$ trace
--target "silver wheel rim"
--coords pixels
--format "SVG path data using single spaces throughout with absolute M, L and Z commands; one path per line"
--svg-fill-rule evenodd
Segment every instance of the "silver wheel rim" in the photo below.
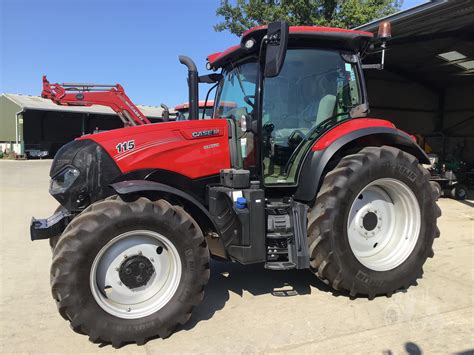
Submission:
M 133 319 L 145 317 L 156 312 L 165 306 L 176 292 L 181 278 L 182 269 L 179 254 L 175 246 L 165 237 L 157 232 L 146 230 L 136 230 L 121 234 L 109 241 L 99 252 L 94 259 L 90 273 L 90 286 L 94 299 L 103 310 L 112 315 L 126 319 Z M 135 256 L 146 257 L 153 267 L 154 272 L 146 284 L 135 288 L 129 288 L 122 282 L 119 272 L 120 268 L 127 259 Z
M 418 201 L 412 190 L 404 183 L 398 180 L 389 178 L 383 178 L 372 182 L 362 189 L 353 202 L 349 214 L 347 229 L 349 243 L 353 253 L 360 263 L 370 269 L 377 271 L 387 271 L 395 268 L 404 262 L 411 254 L 417 242 L 420 233 L 421 223 L 421 214 Z

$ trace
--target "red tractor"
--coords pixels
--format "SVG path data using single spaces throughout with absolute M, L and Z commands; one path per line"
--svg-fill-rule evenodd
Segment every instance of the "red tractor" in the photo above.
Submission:
M 428 158 L 411 137 L 386 120 L 368 118 L 368 103 L 360 58 L 375 44 L 377 48 L 388 36 L 383 29 L 377 39 L 367 32 L 330 28 L 301 26 L 289 27 L 282 21 L 244 32 L 240 44 L 208 57 L 208 68 L 220 72 L 199 76 L 191 58 L 181 56 L 179 61 L 188 67 L 190 120 L 129 127 L 79 138 L 60 149 L 52 165 L 50 192 L 62 206 L 49 219 L 32 219 L 31 239 L 51 239 L 53 248 L 51 275 L 52 294 L 60 313 L 78 333 L 88 334 L 91 341 L 110 342 L 116 347 L 128 342 L 144 343 L 153 336 L 168 337 L 177 326 L 187 322 L 194 308 L 201 302 L 210 273 L 210 257 L 246 264 L 258 263 L 270 270 L 308 269 L 330 286 L 353 297 L 387 295 L 415 284 L 422 275 L 424 262 L 433 255 L 433 240 L 440 235 L 435 222 L 440 215 L 429 180 L 429 173 L 419 165 L 429 163 Z M 214 119 L 198 120 L 198 82 L 217 83 Z
M 198 103 L 198 113 L 199 119 L 208 119 L 213 117 L 213 112 L 214 100 L 200 100 Z M 187 102 L 182 104 L 178 105 L 174 108 L 177 113 L 177 120 L 189 120 L 189 102 Z
M 214 100 L 200 100 L 198 103 L 198 115 L 199 119 L 208 119 L 213 118 Z M 189 120 L 189 102 L 188 102 L 175 106 L 175 110 L 177 113 L 177 120 Z M 220 107 L 228 107 L 233 108 L 237 107 L 235 103 L 231 102 L 226 102 L 220 101 Z M 210 90 L 213 90 L 212 86 Z

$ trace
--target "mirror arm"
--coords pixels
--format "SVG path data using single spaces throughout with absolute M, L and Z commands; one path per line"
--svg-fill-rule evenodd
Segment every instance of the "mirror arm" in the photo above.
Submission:
M 384 68 L 385 56 L 386 42 L 387 41 L 383 40 L 380 46 L 381 52 L 381 62 L 377 64 L 363 64 L 361 65 L 362 69 L 372 69 L 383 70 Z

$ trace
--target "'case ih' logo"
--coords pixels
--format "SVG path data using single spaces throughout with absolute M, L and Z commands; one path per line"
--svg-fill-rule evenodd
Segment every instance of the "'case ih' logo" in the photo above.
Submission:
M 200 131 L 192 132 L 191 134 L 193 138 L 207 137 L 210 136 L 218 135 L 220 132 L 220 130 L 218 129 L 213 129 L 211 130 Z

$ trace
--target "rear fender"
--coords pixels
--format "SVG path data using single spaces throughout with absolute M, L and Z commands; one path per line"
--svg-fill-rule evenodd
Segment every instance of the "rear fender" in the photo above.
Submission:
M 298 187 L 295 193 L 294 199 L 308 202 L 314 200 L 322 183 L 322 179 L 327 171 L 332 169 L 342 157 L 348 154 L 352 154 L 365 147 L 370 146 L 392 146 L 404 151 L 416 157 L 421 164 L 429 164 L 429 160 L 426 154 L 418 145 L 411 136 L 404 132 L 393 127 L 388 127 L 378 126 L 359 129 L 355 130 L 333 139 L 327 139 L 323 140 L 324 136 L 317 140 L 306 156 L 300 173 Z
M 182 191 L 167 185 L 155 182 L 143 180 L 129 180 L 115 183 L 110 185 L 113 190 L 122 197 L 131 196 L 151 196 L 149 195 L 164 197 L 171 200 L 170 202 L 176 202 L 181 204 L 185 209 L 197 222 L 205 235 L 208 246 L 211 254 L 220 258 L 227 259 L 227 254 L 219 234 L 218 229 L 208 211 L 199 201 L 192 196 Z

